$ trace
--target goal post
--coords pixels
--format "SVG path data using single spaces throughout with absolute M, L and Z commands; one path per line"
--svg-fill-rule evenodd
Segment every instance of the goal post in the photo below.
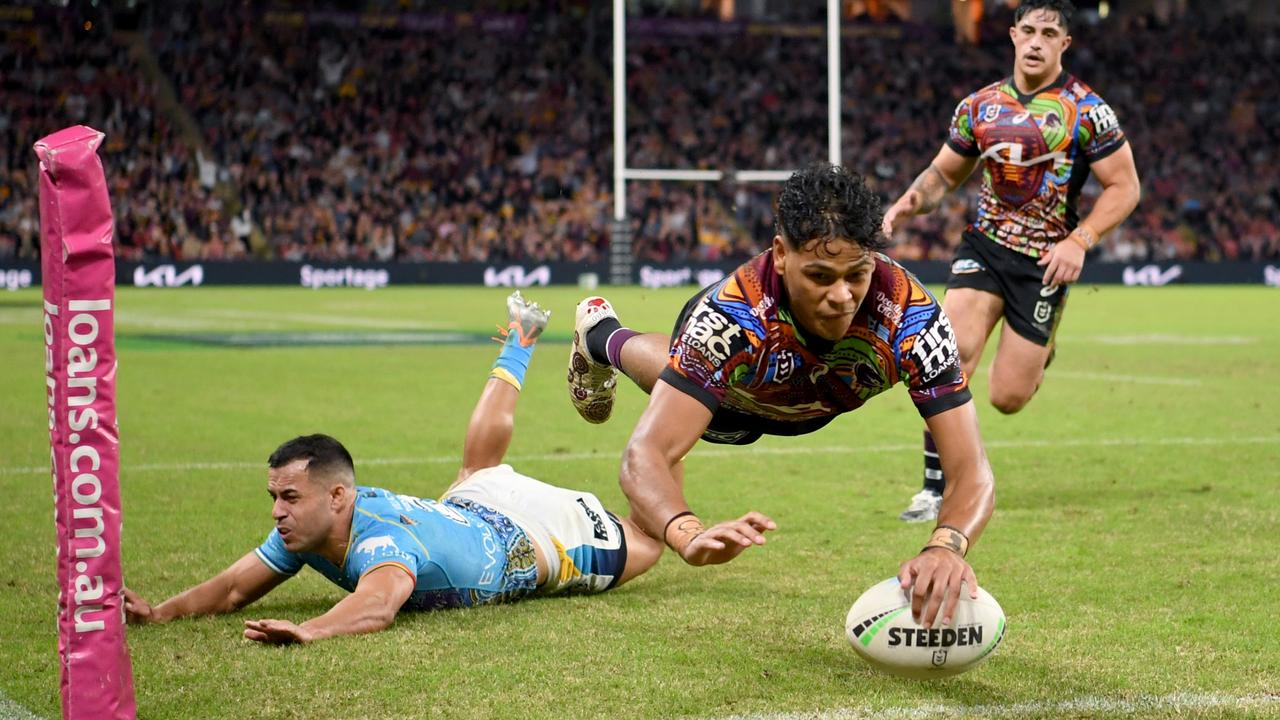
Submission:
M 627 210 L 627 182 L 633 180 L 658 180 L 696 182 L 719 182 L 730 180 L 736 183 L 777 183 L 787 179 L 794 170 L 749 169 L 732 171 L 659 168 L 630 168 L 626 160 L 626 0 L 612 0 L 612 65 L 614 206 L 609 259 L 611 284 L 632 284 L 633 246 Z M 841 164 L 840 17 L 840 0 L 826 0 L 827 22 L 826 26 L 828 99 L 828 162 L 837 165 Z

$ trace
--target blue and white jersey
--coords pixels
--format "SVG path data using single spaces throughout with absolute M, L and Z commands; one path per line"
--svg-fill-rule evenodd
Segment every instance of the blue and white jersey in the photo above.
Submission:
M 287 551 L 278 531 L 274 529 L 255 553 L 273 572 L 293 576 L 306 564 L 347 591 L 353 591 L 364 574 L 387 565 L 397 565 L 416 578 L 415 588 L 404 609 L 431 609 L 461 607 L 519 599 L 535 590 L 537 570 L 535 552 L 527 536 L 505 516 L 482 507 L 462 508 L 453 504 L 396 494 L 380 488 L 357 486 L 347 555 L 339 567 L 319 555 Z

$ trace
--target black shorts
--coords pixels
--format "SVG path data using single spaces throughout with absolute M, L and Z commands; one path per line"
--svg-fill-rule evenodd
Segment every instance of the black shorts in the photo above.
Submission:
M 1043 286 L 1044 268 L 1038 265 L 1036 259 L 1008 248 L 967 229 L 953 259 L 947 288 L 971 288 L 996 294 L 1004 299 L 1004 320 L 1017 334 L 1042 346 L 1051 345 L 1066 302 L 1069 286 Z
M 764 435 L 794 436 L 811 433 L 830 423 L 835 415 L 799 421 L 781 421 L 763 418 L 721 407 L 716 409 L 708 426 L 701 437 L 704 441 L 717 444 L 746 445 L 754 443 Z M 688 301 L 680 313 L 673 328 L 672 339 L 678 334 L 697 304 L 714 285 L 701 289 Z

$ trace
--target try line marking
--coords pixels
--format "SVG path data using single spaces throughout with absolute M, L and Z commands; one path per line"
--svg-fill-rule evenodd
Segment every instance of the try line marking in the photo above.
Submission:
M 1203 384 L 1200 379 L 1150 376 L 1141 376 L 1087 372 L 1065 371 L 1046 371 L 1045 378 L 1060 377 L 1067 379 L 1078 379 L 1122 383 L 1160 385 L 1187 386 L 1199 386 Z
M 1191 437 L 1077 439 L 990 441 L 983 444 L 989 449 L 1012 450 L 1081 447 L 1184 446 L 1280 444 L 1280 436 L 1258 436 L 1252 437 L 1201 438 Z M 717 448 L 706 445 L 695 447 L 689 457 L 726 457 L 747 454 L 770 455 L 819 454 L 859 454 L 920 451 L 920 443 L 863 446 L 755 447 L 744 449 Z M 257 469 L 266 470 L 266 462 L 224 461 L 201 461 L 180 463 L 128 464 L 127 457 L 121 466 L 123 473 Z M 506 456 L 503 462 L 514 463 L 529 461 L 576 461 L 610 459 L 620 459 L 622 450 L 615 453 L 555 453 Z M 458 463 L 462 460 L 459 454 L 420 457 L 356 459 L 356 467 L 390 465 L 418 465 Z M 50 473 L 49 466 L 0 467 L 0 476 Z
M 11 699 L 0 689 L 0 720 L 44 720 L 39 716 L 33 714 L 24 707 Z
M 1077 717 L 1107 717 L 1158 712 L 1182 712 L 1215 709 L 1257 710 L 1268 709 L 1280 704 L 1280 694 L 1269 693 L 1238 696 L 1215 694 L 1176 693 L 1168 695 L 1142 695 L 1129 698 L 1088 697 L 1054 701 L 1036 701 L 1006 704 L 956 705 L 939 703 L 908 707 L 878 709 L 864 708 L 850 708 L 792 713 L 768 713 L 732 716 L 721 720 L 927 720 L 948 717 L 1013 718 L 1054 716 Z

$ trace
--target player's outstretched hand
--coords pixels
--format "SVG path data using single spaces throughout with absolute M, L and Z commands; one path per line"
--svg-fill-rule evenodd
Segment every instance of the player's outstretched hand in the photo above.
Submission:
M 1041 283 L 1046 286 L 1064 286 L 1075 282 L 1079 279 L 1085 258 L 1085 250 L 1083 246 L 1074 240 L 1069 238 L 1058 242 L 1046 253 L 1039 260 L 1037 264 L 1046 269 Z
M 900 214 L 908 216 L 915 215 L 921 204 L 921 196 L 917 190 L 910 189 L 885 212 L 882 223 L 882 231 L 886 238 L 892 238 L 895 222 Z
M 764 533 L 777 528 L 776 522 L 759 512 L 752 511 L 737 519 L 718 524 L 699 533 L 681 552 L 682 557 L 688 564 L 697 566 L 727 563 L 752 546 L 765 544 L 766 540 Z
M 127 625 L 144 625 L 156 620 L 153 609 L 147 601 L 126 587 L 123 589 L 125 617 Z
M 244 638 L 258 642 L 277 645 L 299 643 L 307 643 L 313 640 L 311 632 L 289 621 L 270 619 L 262 620 L 245 620 Z
M 913 618 L 927 628 L 950 625 L 960 598 L 961 582 L 965 582 L 971 598 L 976 599 L 978 587 L 975 573 L 966 560 L 957 553 L 942 547 L 932 547 L 924 550 L 915 557 L 902 564 L 898 577 L 902 588 L 911 592 Z

